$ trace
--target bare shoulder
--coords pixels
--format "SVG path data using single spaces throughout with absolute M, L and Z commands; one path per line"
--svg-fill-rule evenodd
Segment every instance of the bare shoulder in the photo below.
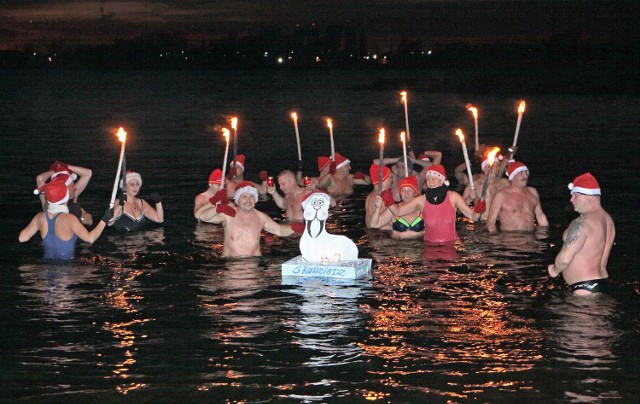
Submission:
M 571 244 L 580 238 L 584 233 L 585 219 L 581 216 L 572 221 L 569 226 L 567 230 L 566 235 L 565 244 Z

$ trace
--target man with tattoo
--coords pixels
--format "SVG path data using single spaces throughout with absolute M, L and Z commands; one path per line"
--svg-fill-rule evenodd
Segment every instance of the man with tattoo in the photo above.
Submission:
M 569 186 L 571 193 L 571 202 L 580 216 L 573 220 L 563 235 L 563 245 L 553 264 L 548 265 L 548 272 L 553 278 L 562 273 L 564 279 L 575 294 L 585 295 L 605 291 L 608 283 L 607 261 L 615 238 L 615 225 L 609 214 L 601 207 L 600 198 L 601 193 L 598 181 L 588 172 L 575 178 Z
M 487 220 L 487 228 L 491 233 L 495 233 L 497 229 L 496 221 L 500 221 L 500 231 L 507 231 L 534 232 L 536 223 L 540 227 L 548 227 L 548 220 L 542 209 L 538 192 L 535 188 L 527 186 L 529 175 L 529 171 L 526 165 L 521 162 L 513 161 L 508 163 L 508 177 L 510 184 L 496 192 L 491 203 Z

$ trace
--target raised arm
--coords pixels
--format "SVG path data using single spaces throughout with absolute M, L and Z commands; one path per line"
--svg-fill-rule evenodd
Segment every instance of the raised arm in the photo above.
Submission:
M 466 217 L 474 221 L 476 221 L 480 219 L 481 214 L 476 212 L 467 204 L 465 202 L 461 195 L 454 191 L 448 191 L 449 193 L 450 200 L 454 208 L 460 212 Z
M 76 184 L 76 197 L 80 195 L 84 191 L 88 184 L 92 176 L 92 170 L 79 166 L 69 165 L 69 169 L 75 173 L 78 177 Z
M 389 209 L 385 209 L 384 203 L 382 199 L 383 198 L 376 194 L 375 207 L 372 213 L 370 220 L 370 227 L 378 229 L 383 227 L 392 222 L 394 216 Z
M 292 228 L 290 224 L 285 224 L 287 225 L 277 223 L 271 218 L 263 212 L 255 211 L 260 216 L 263 223 L 263 229 L 268 232 L 275 235 L 282 237 L 287 237 L 292 235 L 295 233 Z
M 280 209 L 285 210 L 286 208 L 285 204 L 284 199 L 277 190 L 275 186 L 271 186 L 273 187 L 267 187 L 267 193 L 272 196 L 274 201 L 276 204 Z

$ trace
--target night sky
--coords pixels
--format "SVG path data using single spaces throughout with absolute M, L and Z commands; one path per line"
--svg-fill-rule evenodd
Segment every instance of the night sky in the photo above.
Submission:
M 54 43 L 63 46 L 91 43 L 107 43 L 120 39 L 127 39 L 154 32 L 166 32 L 177 33 L 193 40 L 213 39 L 230 32 L 249 35 L 268 27 L 277 26 L 284 30 L 293 29 L 297 24 L 323 26 L 332 25 L 346 25 L 364 27 L 370 35 L 383 38 L 418 37 L 434 44 L 455 42 L 484 43 L 509 42 L 518 43 L 546 41 L 551 35 L 576 34 L 584 41 L 594 43 L 613 43 L 621 45 L 637 42 L 640 10 L 640 1 L 590 1 L 470 0 L 279 0 L 139 1 L 4 0 L 0 15 L 0 50 L 19 50 L 27 44 L 41 45 Z

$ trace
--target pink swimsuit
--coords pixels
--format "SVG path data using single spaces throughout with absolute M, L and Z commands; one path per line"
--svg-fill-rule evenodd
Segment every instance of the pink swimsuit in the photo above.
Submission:
M 445 200 L 438 205 L 434 205 L 425 200 L 422 216 L 425 223 L 424 241 L 438 244 L 457 240 L 456 228 L 455 230 L 456 220 L 456 211 L 450 201 L 449 193 L 447 193 Z

